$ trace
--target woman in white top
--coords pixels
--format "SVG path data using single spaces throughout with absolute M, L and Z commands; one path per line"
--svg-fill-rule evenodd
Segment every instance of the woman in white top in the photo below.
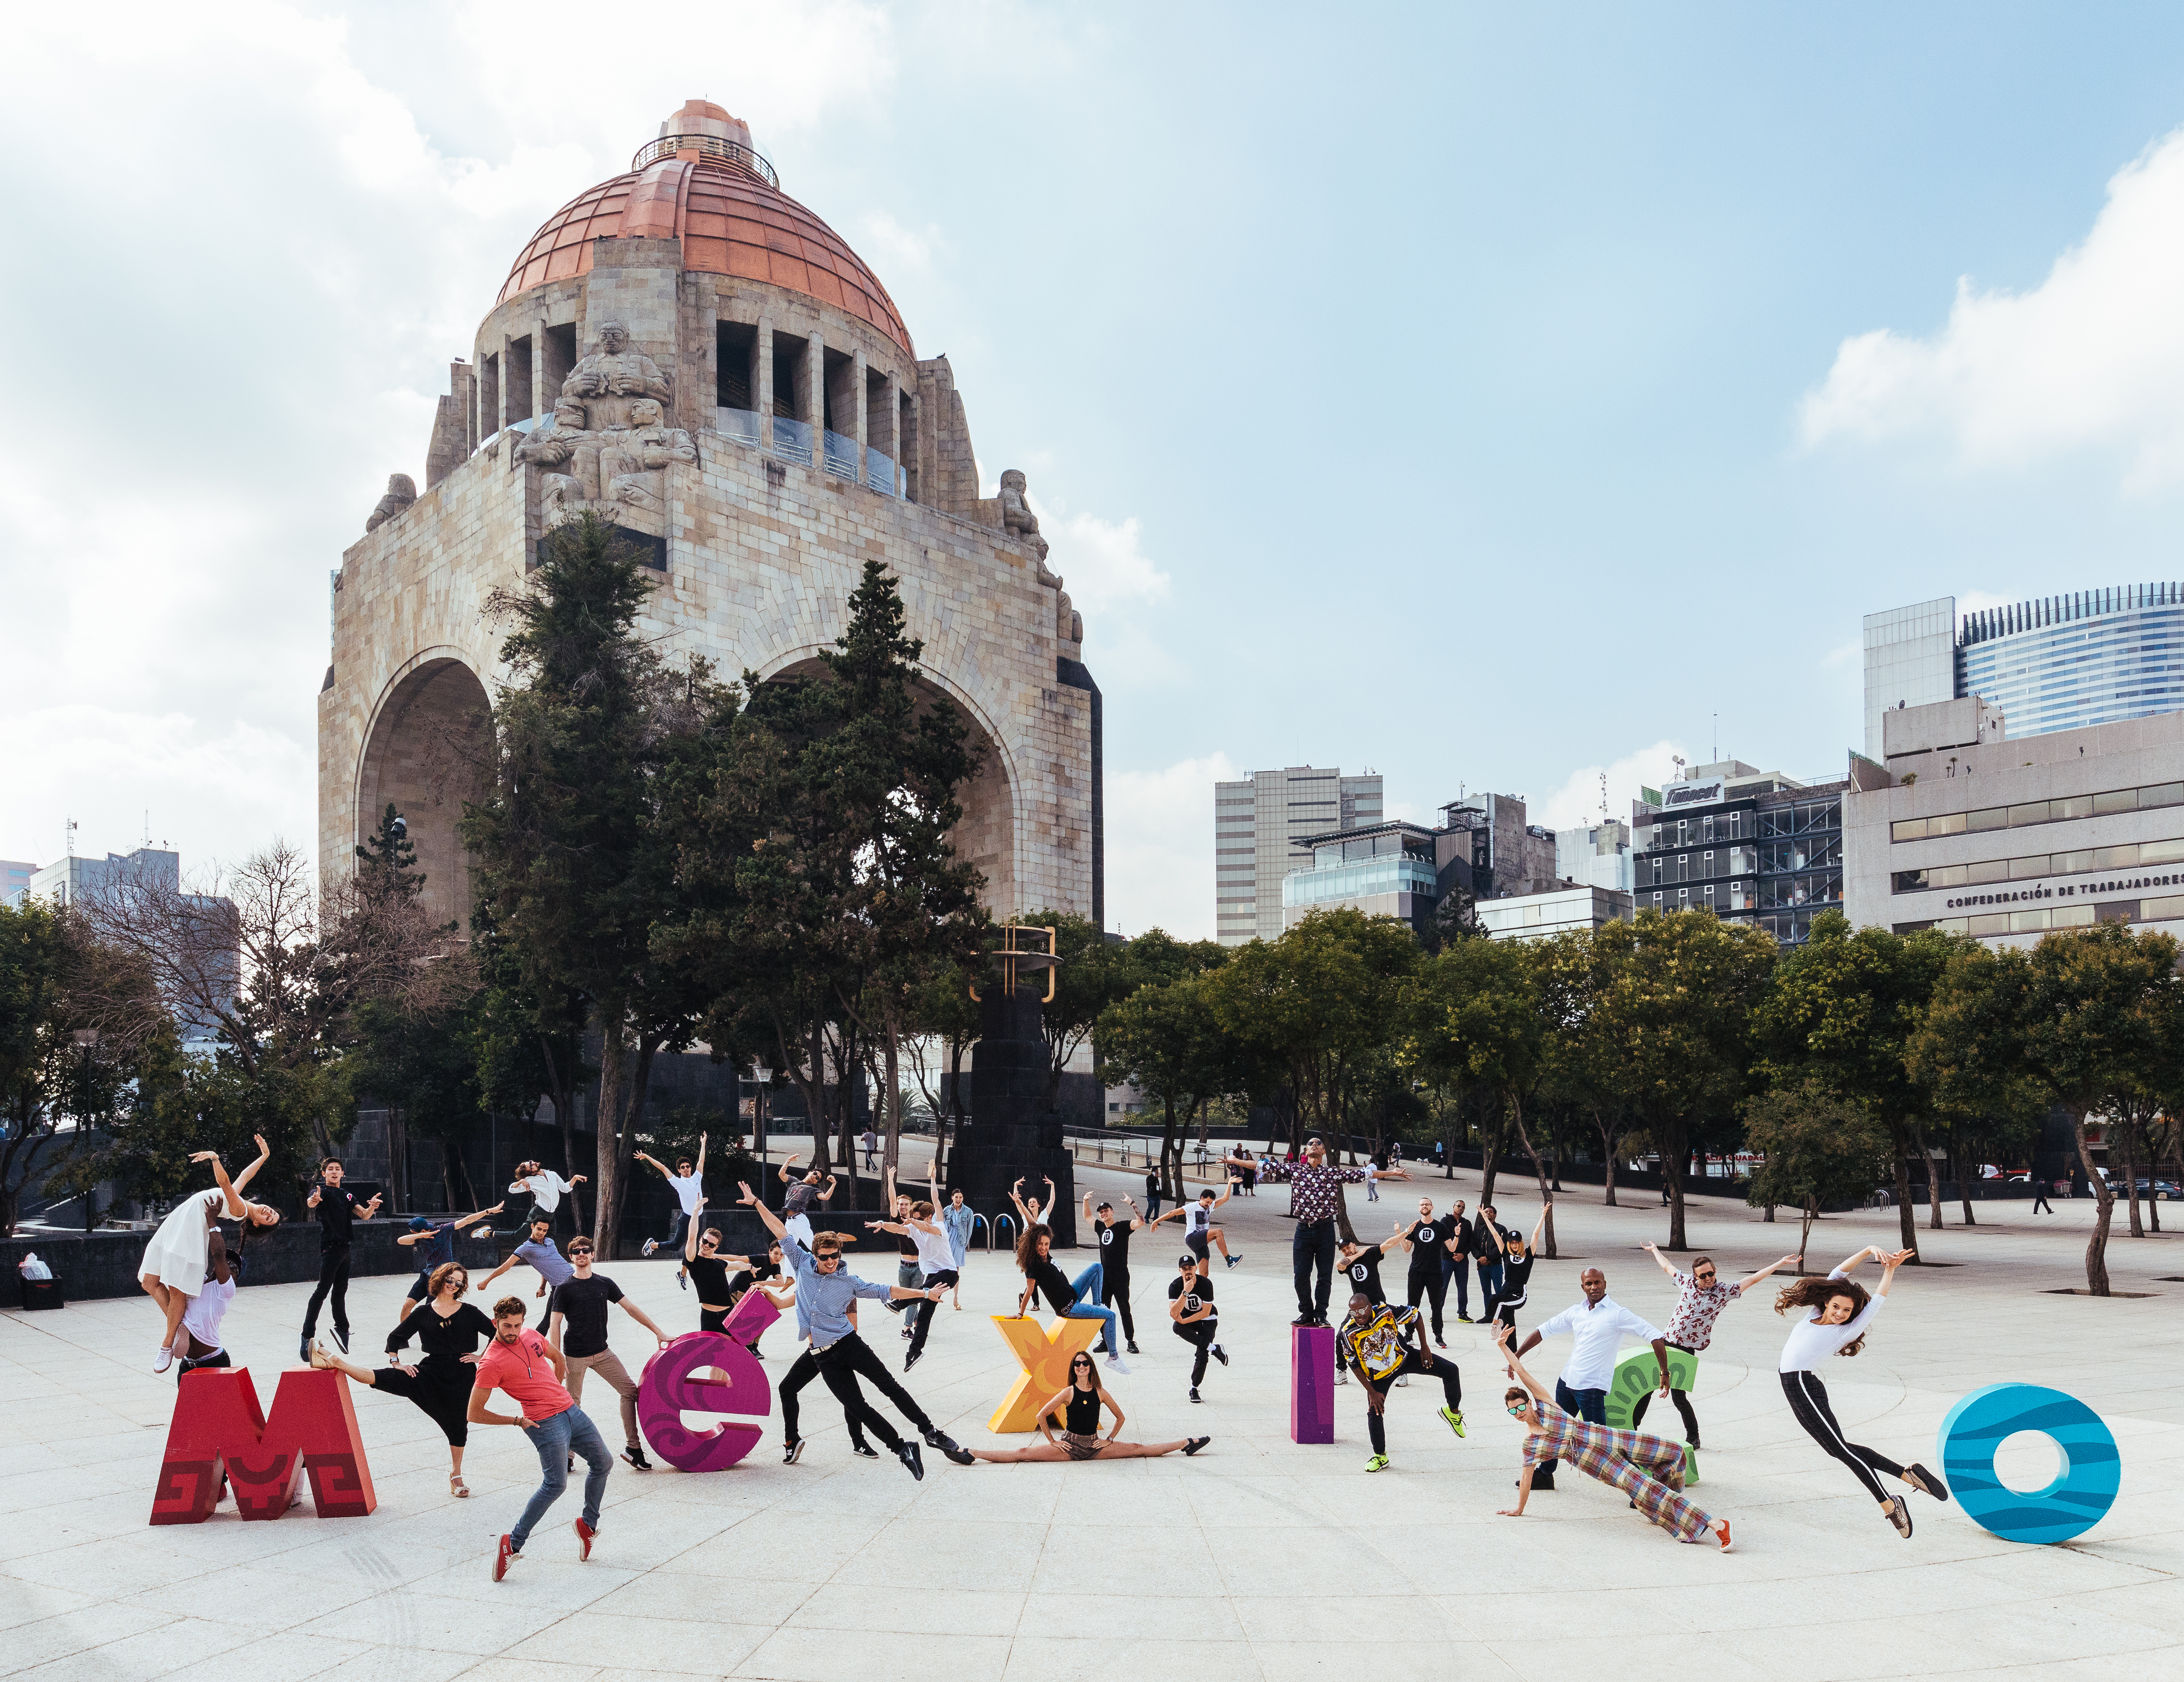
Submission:
M 169 1213 L 148 1245 L 140 1265 L 140 1283 L 162 1310 L 165 1323 L 152 1370 L 164 1373 L 174 1360 L 179 1330 L 192 1299 L 202 1290 L 207 1273 L 209 1234 L 222 1214 L 252 1226 L 270 1226 L 281 1218 L 274 1208 L 243 1199 L 240 1194 L 270 1156 L 263 1136 L 254 1135 L 260 1154 L 231 1183 L 215 1151 L 192 1152 L 191 1162 L 211 1161 L 218 1184 L 214 1189 L 190 1195 Z
M 1782 1386 L 1795 1417 L 1826 1453 L 1850 1468 L 1903 1537 L 1909 1539 L 1914 1529 L 1903 1498 L 1890 1495 L 1875 1474 L 1884 1473 L 1912 1488 L 1943 1501 L 1949 1499 L 1946 1487 L 1937 1476 L 1917 1463 L 1904 1468 L 1868 1448 L 1847 1441 L 1832 1412 L 1825 1385 L 1812 1368 L 1831 1356 L 1855 1356 L 1887 1295 L 1897 1269 L 1914 1253 L 1908 1250 L 1889 1254 L 1870 1245 L 1847 1259 L 1824 1279 L 1802 1278 L 1778 1293 L 1775 1312 L 1803 1311 L 1787 1339 L 1778 1366 Z M 1870 1295 L 1847 1275 L 1869 1256 L 1882 1261 L 1885 1270 L 1876 1292 Z

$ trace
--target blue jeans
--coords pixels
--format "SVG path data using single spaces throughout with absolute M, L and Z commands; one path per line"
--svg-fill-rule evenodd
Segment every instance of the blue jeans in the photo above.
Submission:
M 1596 1424 L 1606 1426 L 1605 1403 L 1606 1390 L 1602 1389 L 1573 1390 L 1558 1377 L 1556 1384 L 1555 1400 L 1557 1406 L 1567 1413 Z M 1558 1462 L 1553 1460 L 1539 1462 L 1537 1471 L 1551 1476 Z
M 613 1456 L 597 1429 L 581 1408 L 574 1406 L 530 1427 L 526 1431 L 539 1456 L 543 1480 L 510 1534 L 516 1551 L 520 1552 L 533 1529 L 566 1488 L 568 1459 L 572 1452 L 582 1455 L 588 1464 L 582 1516 L 586 1523 L 596 1529 Z
M 1095 1261 L 1072 1281 L 1071 1286 L 1074 1300 L 1064 1317 L 1099 1318 L 1104 1322 L 1106 1352 L 1118 1356 L 1123 1347 L 1119 1335 L 1117 1317 L 1114 1311 L 1101 1305 L 1100 1300 L 1103 1293 L 1104 1271 L 1102 1264 Z
M 1490 1262 L 1481 1257 L 1476 1263 L 1479 1283 L 1482 1296 L 1482 1319 L 1490 1320 L 1494 1315 L 1496 1298 L 1500 1291 L 1503 1276 L 1502 1264 L 1498 1258 Z

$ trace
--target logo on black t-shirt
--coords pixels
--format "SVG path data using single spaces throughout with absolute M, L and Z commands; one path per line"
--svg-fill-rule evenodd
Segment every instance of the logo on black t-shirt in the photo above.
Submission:
M 1103 1228 L 1100 1233 L 1100 1241 L 1103 1248 L 1113 1243 L 1113 1229 L 1110 1228 Z
M 1370 1276 L 1370 1269 L 1362 1263 L 1353 1264 L 1350 1271 L 1353 1280 L 1361 1284 L 1367 1283 Z

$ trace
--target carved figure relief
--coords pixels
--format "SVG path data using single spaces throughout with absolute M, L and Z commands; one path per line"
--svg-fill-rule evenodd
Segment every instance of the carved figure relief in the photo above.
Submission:
M 660 402 L 643 398 L 630 404 L 629 426 L 609 431 L 601 437 L 600 470 L 606 500 L 632 509 L 657 512 L 665 508 L 665 470 L 671 461 L 694 465 L 698 459 L 694 443 L 687 432 L 666 426 Z
M 541 468 L 541 512 L 549 525 L 587 504 L 599 504 L 605 517 L 660 515 L 666 508 L 665 471 L 671 462 L 695 464 L 698 453 L 688 432 L 666 425 L 671 381 L 651 359 L 630 348 L 628 331 L 621 322 L 603 323 L 595 348 L 581 359 L 563 382 L 555 399 L 552 422 L 516 445 L 511 460 Z M 657 535 L 660 521 L 654 517 L 633 522 Z
M 629 333 L 621 322 L 609 320 L 599 330 L 599 348 L 581 359 L 564 382 L 559 398 L 583 400 L 588 425 L 593 432 L 631 425 L 631 407 L 638 400 L 649 399 L 664 404 L 671 396 L 668 379 L 650 359 L 629 348 Z
M 1004 531 L 1020 537 L 1041 563 L 1042 574 L 1050 548 L 1046 541 L 1040 534 L 1038 517 L 1029 508 L 1025 494 L 1028 483 L 1026 476 L 1020 470 L 1007 470 L 1002 474 L 999 486 Z
M 366 533 L 376 531 L 379 526 L 404 512 L 415 502 L 417 495 L 413 479 L 406 474 L 395 473 L 390 476 L 387 491 L 367 518 Z

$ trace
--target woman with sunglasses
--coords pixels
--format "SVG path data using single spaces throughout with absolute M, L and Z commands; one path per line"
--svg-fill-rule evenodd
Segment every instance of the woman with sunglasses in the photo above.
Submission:
M 1667 1346 L 1695 1355 L 1709 1346 L 1714 1323 L 1726 1306 L 1781 1267 L 1801 1263 L 1802 1256 L 1788 1256 L 1733 1284 L 1721 1285 L 1713 1257 L 1703 1256 L 1695 1258 L 1691 1273 L 1684 1273 L 1660 1255 L 1655 1244 L 1648 1242 L 1640 1245 L 1678 1285 L 1677 1302 L 1665 1329 Z M 1685 1427 L 1687 1445 L 1695 1451 L 1701 1447 L 1699 1426 L 1686 1390 L 1671 1389 L 1670 1396 Z M 1634 1430 L 1641 1424 L 1654 1392 L 1649 1388 L 1635 1401 L 1631 1422 Z
M 699 1228 L 705 1203 L 701 1195 L 685 1245 L 686 1267 L 694 1284 L 700 1309 L 700 1330 L 722 1332 L 727 1317 L 744 1292 L 731 1288 L 730 1280 L 747 1272 L 755 1273 L 768 1265 L 770 1258 L 722 1254 L 718 1249 L 723 1234 L 715 1227 Z
M 1122 1408 L 1101 1386 L 1091 1354 L 1080 1351 L 1070 1359 L 1070 1385 L 1049 1398 L 1041 1408 L 1039 1424 L 1045 1443 L 1017 1450 L 970 1451 L 976 1458 L 997 1463 L 1125 1459 L 1158 1456 L 1179 1451 L 1193 1456 L 1211 1441 L 1206 1435 L 1155 1445 L 1122 1442 L 1116 1439 L 1126 1418 Z M 1098 1433 L 1102 1407 L 1113 1414 L 1113 1423 L 1104 1440 Z M 1060 1438 L 1055 1434 L 1058 1415 L 1061 1429 Z
M 469 1282 L 466 1270 L 457 1262 L 437 1267 L 430 1277 L 427 1295 L 387 1337 L 387 1351 L 392 1364 L 371 1370 L 332 1354 L 314 1341 L 309 1356 L 312 1367 L 338 1371 L 354 1381 L 385 1393 L 406 1396 L 441 1428 L 451 1450 L 450 1494 L 463 1498 L 470 1494 L 461 1473 L 467 1438 L 469 1400 L 481 1343 L 492 1341 L 494 1323 L 478 1308 L 464 1301 Z M 414 1364 L 392 1360 L 415 1336 L 421 1343 L 424 1358 Z

